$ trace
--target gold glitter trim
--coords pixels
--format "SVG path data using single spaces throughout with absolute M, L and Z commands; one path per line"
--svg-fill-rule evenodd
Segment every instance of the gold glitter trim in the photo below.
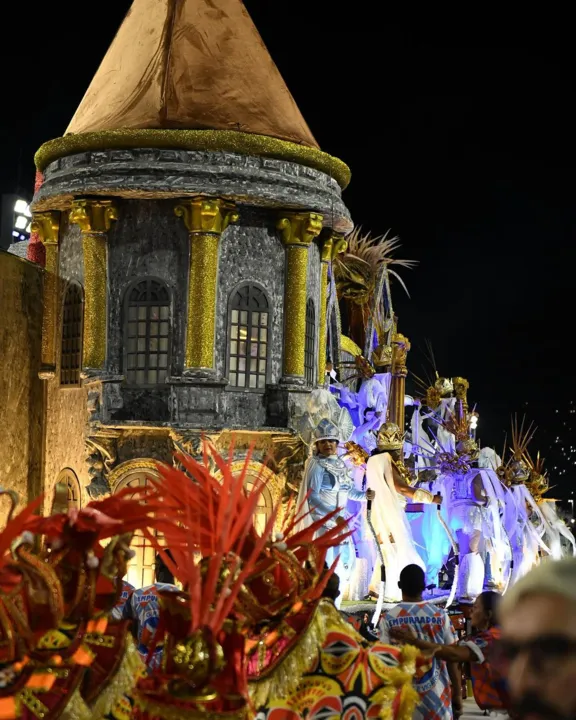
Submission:
M 270 137 L 233 131 L 203 130 L 172 130 L 121 129 L 87 133 L 72 134 L 49 141 L 41 146 L 34 157 L 38 170 L 42 171 L 52 162 L 62 157 L 91 150 L 104 150 L 116 148 L 167 148 L 171 149 L 220 151 L 274 158 L 280 160 L 294 162 L 318 170 L 334 178 L 343 190 L 350 183 L 351 173 L 347 165 L 340 160 L 319 150 Z
M 355 357 L 361 356 L 362 352 L 358 345 L 352 340 L 348 336 L 341 335 L 340 340 L 340 345 L 341 351 L 346 352 Z
M 69 216 L 70 223 L 79 225 L 82 234 L 83 242 L 84 276 L 84 313 L 83 336 L 83 368 L 99 369 L 104 367 L 106 356 L 107 334 L 106 330 L 107 320 L 107 234 L 112 222 L 118 219 L 117 210 L 112 200 L 95 200 L 77 199 L 73 203 Z
M 171 707 L 166 704 L 151 702 L 144 696 L 136 696 L 136 703 L 137 707 L 146 713 L 146 716 L 152 719 L 173 720 L 244 720 L 249 717 L 248 708 L 242 708 L 238 710 L 220 713 L 214 712 L 198 707 Z
M 277 224 L 285 248 L 286 258 L 285 303 L 284 312 L 286 320 L 284 328 L 284 376 L 305 377 L 305 349 L 308 255 L 309 246 L 322 230 L 322 215 L 314 213 L 290 213 L 279 217 Z
M 233 204 L 220 199 L 210 199 L 197 197 L 176 206 L 175 214 L 182 218 L 189 232 L 190 252 L 190 263 L 188 289 L 188 303 L 185 360 L 185 368 L 206 369 L 214 369 L 214 350 L 218 277 L 219 241 L 222 234 L 230 222 L 236 222 L 239 216 Z
M 91 707 L 91 717 L 95 719 L 107 717 L 118 702 L 126 695 L 131 695 L 138 681 L 145 673 L 145 667 L 137 652 L 131 637 L 127 637 L 124 657 L 118 670 L 106 688 L 100 693 Z
M 84 266 L 85 292 L 84 321 L 83 356 L 83 368 L 104 368 L 106 354 L 107 290 L 107 244 L 105 235 L 85 234 L 83 238 Z
M 86 704 L 81 695 L 80 689 L 77 687 L 61 716 L 61 720 L 94 720 L 92 713 Z

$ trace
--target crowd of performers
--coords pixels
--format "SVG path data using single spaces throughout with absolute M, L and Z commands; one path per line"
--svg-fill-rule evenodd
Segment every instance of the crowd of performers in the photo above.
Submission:
M 354 531 L 341 547 L 332 551 L 340 556 L 337 571 L 341 579 L 344 600 L 379 599 L 375 617 L 385 604 L 399 601 L 398 577 L 402 568 L 416 563 L 425 570 L 429 596 L 449 605 L 454 599 L 471 604 L 484 589 L 503 592 L 546 556 L 559 559 L 566 554 L 576 554 L 575 538 L 558 514 L 554 501 L 544 497 L 549 487 L 539 455 L 534 461 L 528 449 L 534 430 L 514 420 L 508 457 L 501 458 L 490 448 L 479 449 L 473 435 L 478 414 L 469 411 L 466 400 L 459 399 L 454 392 L 455 384 L 468 388 L 464 378 L 449 379 L 438 377 L 419 400 L 406 396 L 404 405 L 413 407 L 408 433 L 386 420 L 392 379 L 390 373 L 376 373 L 362 356 L 355 361 L 362 370 L 362 381 L 357 391 L 331 378 L 325 389 L 313 391 L 301 427 L 311 449 L 299 498 L 310 505 L 311 517 L 317 518 L 341 508 L 327 528 L 346 518 Z
M 130 488 L 78 510 L 67 508 L 67 488 L 57 488 L 52 515 L 39 517 L 40 498 L 16 514 L 16 497 L 4 491 L 14 505 L 7 525 L 0 535 L 0 718 L 106 718 L 148 720 L 197 717 L 296 720 L 330 711 L 330 715 L 410 719 L 421 698 L 412 680 L 429 676 L 434 661 L 411 644 L 388 645 L 389 639 L 407 642 L 394 628 L 394 617 L 402 618 L 403 605 L 388 611 L 389 635 L 380 630 L 380 639 L 359 634 L 336 608 L 334 582 L 338 574 L 344 595 L 374 596 L 378 620 L 384 602 L 403 601 L 440 618 L 444 612 L 423 587 L 454 559 L 455 579 L 447 583 L 462 599 L 485 603 L 487 587 L 502 591 L 546 555 L 556 558 L 574 547 L 573 537 L 541 497 L 547 486 L 538 463 L 531 464 L 526 445 L 530 434 L 515 425 L 510 459 L 504 464 L 489 453 L 478 453 L 470 434 L 469 415 L 455 402 L 443 418 L 434 413 L 435 432 L 426 427 L 421 406 L 416 404 L 408 439 L 393 423 L 383 422 L 369 432 L 357 433 L 349 408 L 355 398 L 337 386 L 313 391 L 301 431 L 311 450 L 297 500 L 283 510 L 284 523 L 278 528 L 276 507 L 260 532 L 254 522 L 265 482 L 257 479 L 251 491 L 244 489 L 250 456 L 241 472 L 206 443 L 199 458 L 178 455 L 174 467 L 158 466 L 161 477 L 138 489 Z M 123 584 L 133 533 L 144 535 L 157 552 L 158 584 L 134 591 Z M 415 484 L 405 458 L 424 462 L 425 480 Z M 445 621 L 439 643 L 451 636 Z M 435 446 L 444 430 L 442 449 Z
M 9 491 L 0 491 L 13 504 L 9 519 L 0 536 L 0 718 L 87 719 L 107 718 L 146 720 L 185 718 L 297 720 L 330 710 L 333 716 L 398 718 L 409 720 L 418 697 L 411 684 L 419 659 L 417 649 L 366 642 L 337 610 L 333 602 L 335 576 L 325 560 L 350 537 L 347 523 L 336 520 L 339 510 L 308 517 L 304 508 L 293 505 L 279 530 L 276 507 L 261 533 L 254 525 L 265 482 L 257 479 L 251 491 L 244 489 L 250 458 L 241 472 L 206 444 L 200 457 L 177 456 L 174 469 L 159 465 L 160 478 L 137 490 L 130 488 L 79 509 L 67 509 L 67 488 L 58 486 L 52 513 L 45 518 L 37 514 L 42 497 L 15 514 L 17 498 Z M 133 536 L 136 532 L 148 539 L 157 552 L 161 580 L 171 582 L 133 591 L 123 585 Z

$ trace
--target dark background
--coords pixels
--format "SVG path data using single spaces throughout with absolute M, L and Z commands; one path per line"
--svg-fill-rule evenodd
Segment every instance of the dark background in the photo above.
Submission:
M 412 297 L 409 301 L 397 284 L 393 289 L 401 330 L 413 341 L 409 364 L 420 375 L 425 361 L 421 351 L 427 338 L 432 342 L 440 374 L 464 376 L 470 380 L 470 399 L 480 413 L 479 438 L 500 450 L 512 412 L 525 413 L 540 426 L 533 447 L 548 457 L 553 478 L 567 494 L 576 452 L 571 451 L 574 377 L 572 355 L 574 236 L 576 217 L 574 210 L 575 127 L 572 38 L 562 36 L 562 18 L 553 19 L 549 30 L 540 18 L 538 25 L 502 27 L 500 22 L 482 27 L 463 20 L 400 23 L 372 14 L 378 3 L 363 1 L 338 7 L 323 0 L 280 2 L 249 0 L 244 1 L 322 149 L 343 159 L 352 168 L 353 180 L 344 196 L 356 223 L 378 235 L 389 229 L 402 238 L 401 256 L 420 260 L 417 270 L 403 273 Z M 3 54 L 0 191 L 12 191 L 18 183 L 31 192 L 33 181 L 33 154 L 42 142 L 63 133 L 130 4 L 128 0 L 101 0 L 81 16 L 79 6 L 42 4 L 28 19 L 27 39 L 6 22 L 1 46 Z

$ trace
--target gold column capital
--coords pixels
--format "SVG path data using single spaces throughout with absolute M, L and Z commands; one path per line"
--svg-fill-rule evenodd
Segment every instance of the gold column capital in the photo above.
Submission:
M 323 216 L 319 214 L 310 212 L 311 213 L 291 213 L 283 214 L 277 221 L 276 228 L 280 230 L 283 243 L 287 247 L 302 246 L 307 248 L 320 233 L 322 229 Z
M 108 281 L 107 264 L 107 234 L 113 222 L 118 219 L 117 207 L 112 199 L 92 199 L 80 198 L 74 200 L 69 215 L 70 223 L 78 225 L 81 231 L 83 243 L 84 285 L 83 362 L 84 371 L 103 370 L 106 362 L 107 334 L 107 285 Z
M 230 223 L 235 223 L 240 218 L 235 204 L 219 198 L 194 197 L 180 202 L 174 209 L 176 216 L 182 218 L 189 233 L 194 234 L 222 234 Z
M 37 233 L 40 239 L 44 245 L 58 245 L 59 241 L 60 221 L 60 212 L 56 211 L 48 211 L 40 213 L 34 213 L 31 225 L 31 229 L 33 233 Z
M 113 200 L 107 199 L 77 199 L 73 201 L 69 216 L 70 223 L 78 225 L 84 234 L 105 234 L 110 230 L 112 222 L 118 220 L 118 210 Z

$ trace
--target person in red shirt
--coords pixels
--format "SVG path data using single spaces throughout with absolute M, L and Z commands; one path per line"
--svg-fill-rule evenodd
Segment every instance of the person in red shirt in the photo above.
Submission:
M 449 662 L 470 663 L 474 695 L 476 702 L 480 709 L 487 711 L 508 711 L 510 703 L 505 680 L 491 662 L 492 653 L 495 645 L 500 639 L 501 631 L 496 622 L 496 614 L 501 595 L 492 591 L 487 591 L 480 594 L 474 603 L 471 616 L 472 625 L 475 630 L 473 634 L 453 645 L 445 645 L 428 642 L 415 637 L 411 630 L 406 628 L 392 628 L 390 634 L 393 639 L 410 644 L 424 651 L 433 653 L 435 657 Z

